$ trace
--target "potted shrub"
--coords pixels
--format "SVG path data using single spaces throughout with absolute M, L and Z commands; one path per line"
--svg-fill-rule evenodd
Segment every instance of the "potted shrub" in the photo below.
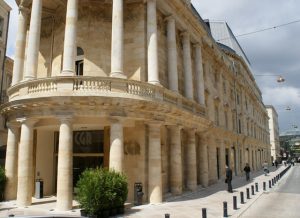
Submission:
M 88 216 L 107 217 L 109 216 L 109 212 L 111 209 L 111 214 L 115 212 L 118 207 L 123 206 L 126 200 L 128 191 L 127 188 L 127 180 L 125 176 L 121 174 L 114 171 L 110 171 L 106 169 L 100 168 L 95 169 L 88 169 L 83 172 L 76 186 L 76 199 L 79 203 L 84 211 Z
M 5 174 L 5 170 L 4 168 L 0 166 L 0 201 L 3 201 L 4 199 L 4 195 L 6 180 L 7 179 Z

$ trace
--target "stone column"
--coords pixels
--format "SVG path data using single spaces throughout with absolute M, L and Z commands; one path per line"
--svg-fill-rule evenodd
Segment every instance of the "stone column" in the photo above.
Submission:
M 25 207 L 31 205 L 32 201 L 33 185 L 33 131 L 34 131 L 33 127 L 37 120 L 29 119 L 20 119 L 21 125 L 21 131 L 19 148 L 18 161 L 18 172 L 17 205 L 20 207 Z
M 160 85 L 159 76 L 158 52 L 158 44 L 157 27 L 156 0 L 147 0 L 147 29 L 148 49 L 148 83 L 154 84 L 156 85 Z
M 123 71 L 124 53 L 124 29 L 123 18 L 124 14 L 123 7 L 123 0 L 113 0 L 112 21 L 112 34 L 111 55 L 111 77 L 123 78 L 127 78 Z
M 19 127 L 15 124 L 9 123 L 8 126 L 7 148 L 6 150 L 5 169 L 5 171 L 7 178 L 5 190 L 5 200 L 15 200 L 17 195 L 17 179 L 18 177 L 17 172 L 18 152 L 18 146 L 20 138 L 20 131 Z
M 73 132 L 72 117 L 61 117 L 60 121 L 61 121 L 59 133 L 59 146 L 58 155 L 57 178 L 57 199 L 56 210 L 61 211 L 66 211 L 72 209 L 73 193 Z
M 150 204 L 154 204 L 163 202 L 162 201 L 162 175 L 161 170 L 162 172 L 161 147 L 161 134 L 160 129 L 161 125 L 158 123 L 150 123 L 149 125 L 148 123 L 149 131 L 149 136 L 148 167 L 148 179 L 148 184 L 149 200 Z
M 25 55 L 26 38 L 27 32 L 27 27 L 28 11 L 22 7 L 19 7 L 18 24 L 18 30 L 16 38 L 16 43 L 15 52 L 14 63 L 12 79 L 12 86 L 16 84 L 22 80 L 23 78 L 24 65 Z
M 123 172 L 124 166 L 124 151 L 123 126 L 120 122 L 116 122 L 111 124 L 110 135 L 110 149 L 109 168 L 112 169 L 113 169 L 118 172 Z
M 193 91 L 193 80 L 192 69 L 191 50 L 191 46 L 190 37 L 189 33 L 185 32 L 182 34 L 183 52 L 183 58 L 184 76 L 184 83 L 185 97 L 193 100 L 194 96 Z
M 203 139 L 199 142 L 201 143 L 200 146 L 201 153 L 200 154 L 200 161 L 201 165 L 200 170 L 200 180 L 201 184 L 203 187 L 207 187 L 208 186 L 209 178 L 208 161 L 208 155 L 207 144 L 207 140 L 205 138 L 201 138 Z
M 225 145 L 223 141 L 219 141 L 220 145 L 220 165 L 219 163 L 220 167 L 220 178 L 223 178 L 221 179 L 225 178 L 226 174 L 225 176 L 225 170 L 226 160 L 225 156 L 226 154 Z
M 216 148 L 215 143 L 213 139 L 214 138 L 210 138 L 209 143 L 209 148 L 208 146 L 209 152 L 208 150 L 209 156 L 209 180 L 210 184 L 216 182 L 218 178 L 217 177 L 217 165 Z
M 28 40 L 27 54 L 26 65 L 26 69 L 24 77 L 24 80 L 29 80 L 36 79 L 37 75 L 38 63 L 38 59 L 40 43 L 41 20 L 42 14 L 42 0 L 32 0 L 32 6 L 31 13 L 30 26 Z
M 170 126 L 169 131 L 170 129 L 170 139 L 171 143 L 170 150 L 170 174 L 171 187 L 171 191 L 173 195 L 178 195 L 182 194 L 183 175 L 182 174 L 182 160 L 181 139 L 181 128 L 176 126 Z
M 78 8 L 78 0 L 68 0 L 67 5 L 66 19 L 65 30 L 64 46 L 63 63 L 63 68 L 61 74 L 63 76 L 74 76 L 75 72 L 75 60 L 77 53 L 77 45 L 76 41 L 77 37 L 77 30 Z
M 169 89 L 173 91 L 178 92 L 178 79 L 177 60 L 177 53 L 176 34 L 176 27 L 175 20 L 173 16 L 170 16 L 166 18 L 167 22 L 167 36 L 168 56 L 168 69 Z
M 202 56 L 201 43 L 197 43 L 196 45 L 195 43 L 195 65 L 196 75 L 197 87 L 198 103 L 202 104 L 200 105 L 205 105 L 205 91 L 203 73 Z
M 197 186 L 197 164 L 195 138 L 195 130 L 193 129 L 188 129 L 187 132 L 187 156 L 186 154 L 187 160 L 186 159 L 187 166 L 187 188 L 192 191 L 196 190 Z

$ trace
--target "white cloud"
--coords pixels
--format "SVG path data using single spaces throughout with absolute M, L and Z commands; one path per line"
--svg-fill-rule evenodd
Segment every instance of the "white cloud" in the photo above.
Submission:
M 292 104 L 296 106 L 300 106 L 300 96 L 299 98 L 300 89 L 292 87 L 276 87 L 278 88 L 271 87 L 267 87 L 262 89 L 263 93 L 263 98 L 265 103 L 267 104 L 271 104 L 281 106 L 286 105 L 290 105 Z

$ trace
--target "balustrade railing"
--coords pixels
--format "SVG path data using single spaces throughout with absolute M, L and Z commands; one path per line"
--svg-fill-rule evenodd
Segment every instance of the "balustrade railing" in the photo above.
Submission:
M 162 102 L 173 105 L 201 116 L 205 116 L 205 108 L 194 101 L 186 98 L 179 94 L 169 90 L 163 87 L 157 86 L 143 82 L 116 78 L 102 77 L 85 77 L 55 77 L 26 81 L 15 85 L 8 90 L 9 100 L 10 101 L 27 98 L 55 96 L 61 96 L 62 94 L 69 95 L 76 95 L 80 94 L 82 96 L 91 94 L 100 96 L 103 94 L 107 95 L 107 93 L 119 93 L 126 94 L 133 98 L 136 96 L 144 98 L 145 100 L 149 99 Z

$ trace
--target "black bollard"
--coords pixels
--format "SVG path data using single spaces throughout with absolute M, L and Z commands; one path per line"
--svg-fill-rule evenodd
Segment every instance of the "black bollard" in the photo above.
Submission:
M 248 188 L 246 188 L 246 191 L 247 199 L 250 199 L 250 189 Z
M 244 204 L 244 192 L 240 192 L 240 196 L 241 204 Z
M 254 191 L 254 187 L 255 186 L 251 185 L 251 191 L 252 193 L 250 194 L 255 195 Z
M 206 208 L 202 208 L 202 218 L 207 218 L 207 212 Z
M 273 187 L 272 186 L 271 184 L 271 180 L 269 180 L 269 188 Z
M 272 186 L 274 186 L 274 179 L 272 179 Z
M 165 214 L 165 218 L 170 218 L 170 214 Z
M 255 183 L 256 191 L 257 192 L 259 192 L 258 187 L 258 183 Z
M 266 191 L 266 182 L 263 182 L 263 191 Z
M 225 200 L 223 203 L 223 217 L 228 217 L 227 204 L 227 203 Z
M 237 210 L 237 196 L 233 196 L 233 210 Z

